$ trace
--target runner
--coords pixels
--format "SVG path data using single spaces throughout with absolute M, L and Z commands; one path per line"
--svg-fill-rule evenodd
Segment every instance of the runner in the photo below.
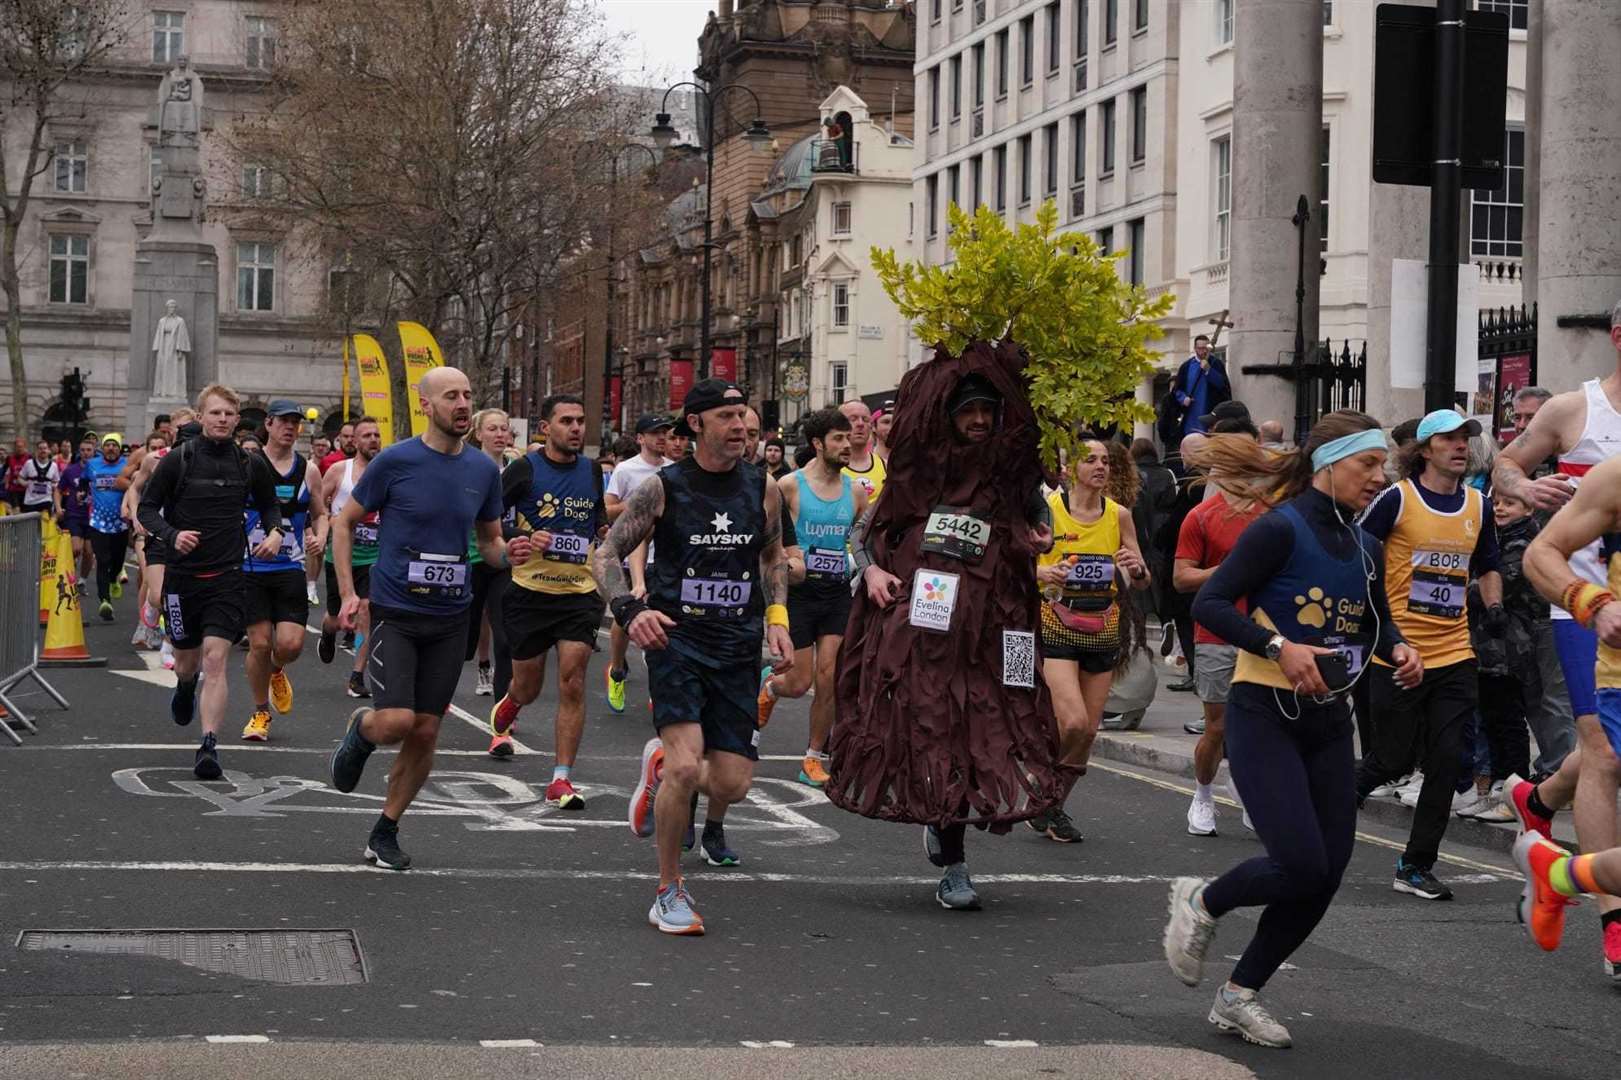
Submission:
M 1610 312 L 1610 339 L 1617 352 L 1617 369 L 1603 378 L 1586 381 L 1579 390 L 1555 395 L 1538 409 L 1521 435 L 1499 455 L 1493 474 L 1495 490 L 1518 497 L 1540 510 L 1551 511 L 1566 503 L 1591 469 L 1621 454 L 1621 305 L 1619 301 Z M 1538 813 L 1572 807 L 1578 841 L 1583 851 L 1600 852 L 1618 845 L 1617 791 L 1621 781 L 1621 762 L 1606 738 L 1599 716 L 1593 674 L 1597 660 L 1597 636 L 1556 605 L 1551 612 L 1552 635 L 1576 723 L 1576 748 L 1564 758 L 1557 772 L 1534 787 L 1535 801 L 1515 795 L 1516 804 L 1527 804 Z M 1621 901 L 1601 895 L 1595 900 L 1601 919 L 1605 968 L 1612 973 L 1621 972 Z M 1607 583 L 1598 540 L 1570 554 L 1571 570 L 1582 580 L 1602 588 Z M 1529 479 L 1548 456 L 1557 455 L 1557 474 Z
M 347 421 L 340 426 L 335 446 L 321 459 L 320 470 L 323 475 L 333 466 L 355 456 L 356 452 L 355 422 Z
M 263 459 L 242 452 L 232 439 L 239 412 L 239 397 L 228 387 L 212 383 L 198 395 L 203 433 L 163 458 L 142 490 L 137 514 L 142 528 L 164 542 L 166 565 L 162 606 L 168 635 L 174 647 L 176 680 L 170 715 L 179 726 L 189 725 L 198 709 L 198 678 L 202 674 L 201 713 L 203 737 L 195 758 L 194 773 L 201 780 L 216 780 L 222 775 L 217 752 L 217 736 L 227 706 L 227 652 L 245 630 L 245 584 L 243 578 L 244 506 L 256 508 L 262 536 L 251 556 L 265 560 L 280 552 L 282 535 L 276 477 Z
M 385 869 L 406 870 L 412 861 L 398 845 L 398 823 L 429 775 L 442 717 L 453 699 L 462 666 L 471 596 L 466 550 L 468 531 L 476 526 L 481 553 L 495 566 L 529 557 L 529 538 L 501 539 L 500 475 L 490 458 L 461 442 L 471 427 L 471 389 L 460 369 L 439 366 L 422 375 L 418 395 L 429 424 L 424 434 L 390 446 L 369 464 L 340 515 L 333 532 L 334 566 L 342 598 L 340 625 L 351 628 L 361 605 L 353 577 L 353 534 L 368 513 L 381 515 L 378 559 L 369 578 L 373 644 L 367 670 L 375 706 L 355 709 L 330 763 L 332 785 L 342 793 L 357 787 L 370 754 L 380 745 L 401 745 L 389 777 L 386 802 L 365 846 L 365 859 Z
M 102 437 L 100 454 L 88 464 L 86 471 L 91 492 L 90 537 L 96 561 L 96 579 L 100 618 L 106 623 L 114 620 L 114 611 L 110 600 L 121 598 L 123 590 L 122 575 L 129 539 L 129 524 L 121 515 L 122 493 L 117 484 L 123 469 L 123 438 L 118 432 L 110 432 Z
M 1068 491 L 1057 491 L 1047 498 L 1054 536 L 1053 548 L 1038 557 L 1035 577 L 1042 591 L 1040 644 L 1043 678 L 1051 696 L 1059 734 L 1061 763 L 1073 770 L 1063 794 L 1066 800 L 1077 779 L 1085 773 L 1113 677 L 1122 657 L 1118 576 L 1123 573 L 1133 589 L 1147 589 L 1152 579 L 1140 552 L 1130 510 L 1103 494 L 1110 481 L 1110 454 L 1103 440 L 1090 437 L 1074 458 Z M 1085 839 L 1060 802 L 1025 823 L 1055 842 L 1070 843 Z
M 702 934 L 705 928 L 680 875 L 681 844 L 692 819 L 691 796 L 700 790 L 713 805 L 740 802 L 750 789 L 759 736 L 751 700 L 755 697 L 754 668 L 763 632 L 779 673 L 794 663 L 786 606 L 788 568 L 782 554 L 780 494 L 760 470 L 739 465 L 744 447 L 746 400 L 735 384 L 707 378 L 688 391 L 678 431 L 694 433 L 693 455 L 659 471 L 658 482 L 639 485 L 596 555 L 596 571 L 619 623 L 646 654 L 657 734 L 644 748 L 640 779 L 630 801 L 629 824 L 638 837 L 657 836 L 660 883 L 648 920 L 666 934 Z M 622 561 L 652 537 L 660 557 L 652 565 L 646 600 L 635 596 Z
M 1188 452 L 1188 463 L 1203 472 L 1220 497 L 1201 501 L 1184 518 L 1176 541 L 1173 584 L 1180 593 L 1195 594 L 1232 550 L 1246 527 L 1270 508 L 1254 487 L 1255 440 L 1239 435 L 1216 435 Z M 1212 787 L 1225 753 L 1225 710 L 1239 650 L 1195 622 L 1195 680 L 1204 715 L 1204 727 L 1194 751 L 1196 790 L 1187 815 L 1187 831 L 1192 836 L 1217 836 L 1217 814 Z M 1236 605 L 1240 613 L 1247 612 L 1247 602 L 1241 598 Z
M 501 613 L 501 603 L 510 579 L 509 570 L 487 565 L 479 554 L 476 534 L 469 535 L 468 555 L 472 577 L 472 601 L 469 611 L 469 637 L 465 648 L 464 663 L 477 657 L 475 696 L 494 696 L 497 700 L 506 693 L 512 678 L 512 662 Z M 512 442 L 510 419 L 506 411 L 487 407 L 473 414 L 468 442 L 492 460 L 499 471 L 508 463 L 506 453 Z M 500 754 L 492 744 L 492 756 L 509 757 L 510 740 Z M 507 536 L 511 513 L 503 517 L 503 535 Z
M 64 513 L 64 527 L 70 534 L 78 580 L 78 590 L 81 595 L 86 591 L 86 585 L 94 571 L 94 562 L 90 539 L 91 496 L 88 469 L 98 453 L 95 436 L 86 436 L 79 445 L 78 458 L 63 468 L 59 485 Z
M 1383 555 L 1380 543 L 1354 526 L 1353 518 L 1384 484 L 1385 436 L 1374 418 L 1340 410 L 1318 420 L 1299 452 L 1256 461 L 1256 471 L 1275 481 L 1267 500 L 1282 504 L 1249 526 L 1198 594 L 1193 609 L 1198 622 L 1240 649 L 1224 719 L 1230 768 L 1267 854 L 1243 862 L 1214 881 L 1182 876 L 1172 883 L 1164 947 L 1171 970 L 1185 985 L 1196 986 L 1219 919 L 1239 907 L 1265 906 L 1253 937 L 1210 1009 L 1209 1022 L 1261 1046 L 1288 1047 L 1291 1036 L 1256 997 L 1276 970 L 1303 944 L 1328 909 L 1351 855 L 1356 824 L 1355 773 L 1352 726 L 1347 699 L 1370 651 L 1396 666 L 1394 682 L 1405 689 L 1424 677 L 1419 653 L 1405 644 L 1385 604 Z M 1248 597 L 1248 617 L 1236 604 Z
M 803 584 L 790 586 L 787 607 L 795 652 L 793 668 L 776 678 L 764 670 L 757 705 L 759 726 L 765 727 L 779 698 L 801 698 L 814 685 L 808 745 L 798 776 L 799 782 L 818 789 L 827 782 L 826 749 L 835 714 L 837 661 L 851 605 L 848 533 L 869 503 L 864 489 L 842 471 L 850 456 L 851 421 L 839 410 L 828 408 L 811 413 L 802 423 L 802 435 L 817 453 L 809 465 L 778 484 L 786 515 L 792 518 L 796 537 L 805 549 L 806 578 Z
M 1525 552 L 1524 569 L 1541 594 L 1571 616 L 1569 623 L 1595 634 L 1594 703 L 1603 746 L 1595 750 L 1586 743 L 1571 758 L 1581 755 L 1580 776 L 1584 778 L 1607 757 L 1621 756 L 1621 606 L 1613 601 L 1621 585 L 1621 459 L 1620 455 L 1597 465 L 1585 475 L 1571 502 L 1551 519 Z M 1581 795 L 1564 768 L 1538 787 L 1512 776 L 1503 790 L 1525 829 L 1514 852 L 1529 881 L 1520 908 L 1521 920 L 1544 950 L 1557 947 L 1565 913 L 1565 897 L 1575 895 L 1555 873 L 1550 887 L 1549 847 L 1561 855 L 1569 854 L 1551 844 L 1551 813 L 1576 798 L 1578 838 L 1583 825 Z M 1595 878 L 1580 883 L 1575 892 L 1594 892 L 1604 907 L 1601 914 L 1605 970 L 1610 979 L 1621 981 L 1621 907 L 1614 870 L 1621 859 L 1615 844 L 1606 848 L 1590 847 L 1582 840 L 1583 860 L 1577 864 L 1605 877 L 1609 884 L 1596 886 Z M 1602 587 L 1587 580 L 1583 558 L 1596 540 L 1600 544 L 1599 559 L 1607 580 Z
M 23 486 L 21 498 L 21 513 L 36 513 L 56 519 L 61 518 L 62 510 L 59 488 L 61 471 L 54 459 L 50 442 L 42 439 L 37 442 L 34 456 L 23 463 L 18 472 L 18 477 Z
M 327 539 L 328 521 L 321 484 L 295 446 L 305 416 L 301 405 L 288 399 L 274 399 L 267 406 L 267 440 L 262 456 L 274 471 L 283 532 L 278 551 L 263 557 L 254 552 L 263 535 L 258 510 L 247 509 L 244 520 L 249 550 L 245 553 L 246 617 L 249 647 L 245 670 L 255 708 L 241 736 L 244 741 L 266 742 L 269 738 L 272 705 L 281 716 L 291 712 L 294 691 L 286 670 L 302 654 L 308 615 L 305 558 L 319 559 Z
M 544 682 L 546 655 L 555 645 L 558 658 L 558 705 L 554 724 L 555 762 L 546 794 L 546 802 L 565 810 L 584 810 L 585 802 L 570 780 L 585 725 L 585 677 L 602 618 L 603 604 L 590 564 L 604 523 L 602 472 L 583 454 L 586 418 L 583 399 L 567 394 L 544 398 L 539 409 L 547 443 L 541 453 L 530 452 L 507 467 L 502 476 L 503 502 L 514 513 L 517 532 L 532 535 L 542 543 L 543 553 L 515 566 L 500 616 L 512 658 L 512 684 L 491 710 L 492 756 L 511 756 L 511 733 L 521 709 L 537 699 Z
M 779 437 L 774 436 L 766 440 L 763 452 L 763 461 L 767 472 L 775 479 L 779 480 L 794 470 L 792 464 L 784 460 L 786 451 L 784 441 Z
M 605 489 L 605 519 L 611 524 L 622 514 L 632 493 L 671 461 L 664 456 L 664 449 L 674 423 L 667 417 L 645 414 L 636 421 L 635 430 L 640 452 L 636 457 L 620 461 Z M 629 637 L 615 620 L 610 629 L 610 657 L 605 673 L 609 706 L 615 712 L 623 712 L 625 708 Z M 639 600 L 646 598 L 646 568 L 651 556 L 650 545 L 637 547 L 626 561 L 626 569 L 633 592 Z
M 161 648 L 165 640 L 158 625 L 161 600 L 152 604 L 153 584 L 158 575 L 154 568 L 161 565 L 161 543 L 148 536 L 139 524 L 137 513 L 140 491 L 138 480 L 149 476 L 156 464 L 168 451 L 168 443 L 160 432 L 154 430 L 129 458 L 117 483 L 123 490 L 120 513 L 131 526 L 131 546 L 136 555 L 138 568 L 136 593 L 139 601 L 131 644 L 156 650 Z M 132 468 L 138 456 L 138 467 Z M 153 553 L 158 555 L 155 563 L 152 557 Z M 161 585 L 156 591 L 161 594 Z
M 346 689 L 348 697 L 371 698 L 364 675 L 372 642 L 369 597 L 370 574 L 377 561 L 379 548 L 380 516 L 376 512 L 364 514 L 354 525 L 350 545 L 351 583 L 359 603 L 354 616 L 358 645 Z M 329 508 L 328 523 L 335 523 L 368 465 L 382 451 L 381 432 L 376 418 L 363 416 L 353 422 L 352 428 L 356 450 L 355 456 L 335 463 L 322 477 L 322 495 Z M 325 548 L 326 610 L 318 643 L 318 656 L 323 663 L 331 663 L 336 654 L 341 595 L 334 563 L 336 543 L 330 539 Z
M 895 399 L 886 399 L 880 408 L 872 414 L 873 436 L 873 452 L 887 465 L 891 452 L 889 446 L 889 434 L 893 425 L 895 410 Z
M 834 804 L 863 816 L 923 825 L 926 858 L 944 871 L 934 899 L 949 910 L 977 910 L 981 904 L 965 864 L 964 837 L 970 823 L 1000 833 L 1059 804 L 1073 773 L 1059 763 L 1058 729 L 1047 695 L 1037 688 L 1040 595 L 1035 578 L 1036 557 L 1053 547 L 1050 507 L 1043 497 L 1036 421 L 1021 382 L 1022 350 L 1007 343 L 975 346 L 957 358 L 940 352 L 903 378 L 888 493 L 871 504 L 851 540 L 861 581 L 841 652 L 827 794 Z
M 844 467 L 844 471 L 863 486 L 869 499 L 877 498 L 885 482 L 887 474 L 886 462 L 874 453 L 870 444 L 872 419 L 868 408 L 861 400 L 850 400 L 839 406 L 839 411 L 851 421 L 851 450 L 850 463 Z
M 145 632 L 145 645 L 161 649 L 163 667 L 174 670 L 173 644 L 161 628 L 163 616 L 163 585 L 166 550 L 160 538 L 146 532 L 139 522 L 138 506 L 145 487 L 159 463 L 175 446 L 201 434 L 201 425 L 195 420 L 196 414 L 190 407 L 181 407 L 172 415 L 171 424 L 175 429 L 177 442 L 147 454 L 133 476 L 123 498 L 123 510 L 134 530 L 144 537 L 144 564 L 141 595 L 143 624 L 150 627 Z
M 761 421 L 757 412 L 751 406 L 747 411 L 745 417 L 745 444 L 743 462 L 755 465 L 760 464 L 759 450 L 761 431 Z
M 1451 815 L 1463 764 L 1463 731 L 1478 705 L 1478 666 L 1469 637 L 1467 602 L 1469 581 L 1477 580 L 1488 629 L 1500 634 L 1506 625 L 1495 523 L 1490 499 L 1463 483 L 1469 460 L 1469 439 L 1480 433 L 1479 424 L 1450 409 L 1432 411 L 1421 420 L 1415 440 L 1399 450 L 1399 469 L 1404 478 L 1380 494 L 1359 521 L 1360 527 L 1385 545 L 1387 602 L 1402 635 L 1422 656 L 1426 676 L 1421 687 L 1398 687 L 1392 666 L 1376 658 L 1369 677 L 1375 744 L 1364 750 L 1356 784 L 1359 804 L 1378 786 L 1422 768 L 1423 780 L 1406 849 L 1397 861 L 1393 889 L 1428 900 L 1451 900 L 1452 890 L 1434 876 L 1432 868 Z

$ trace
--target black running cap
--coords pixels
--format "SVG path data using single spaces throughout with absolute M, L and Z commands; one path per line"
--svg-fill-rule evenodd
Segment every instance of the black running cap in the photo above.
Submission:
M 687 418 L 714 409 L 732 405 L 747 405 L 747 398 L 736 384 L 726 380 L 712 378 L 699 381 L 688 392 L 683 403 L 681 413 L 674 427 L 675 434 L 689 436 L 694 434 L 687 423 Z

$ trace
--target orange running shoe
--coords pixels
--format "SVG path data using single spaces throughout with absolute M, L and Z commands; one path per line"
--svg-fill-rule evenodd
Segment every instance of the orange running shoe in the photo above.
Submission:
M 777 699 L 768 689 L 771 668 L 767 666 L 762 668 L 761 685 L 757 700 L 757 727 L 763 729 L 768 723 Z
M 655 828 L 654 815 L 654 805 L 662 772 L 664 753 L 661 741 L 655 736 L 644 746 L 638 783 L 631 797 L 628 810 L 628 823 L 635 835 L 644 838 L 652 836 Z
M 822 788 L 831 779 L 821 759 L 811 756 L 807 756 L 802 759 L 802 765 L 798 778 L 799 782 L 818 789 Z
M 1549 880 L 1549 871 L 1556 861 L 1569 856 L 1569 852 L 1533 831 L 1520 833 L 1513 847 L 1513 859 L 1527 880 L 1517 910 L 1518 919 L 1539 947 L 1550 952 L 1557 949 L 1562 938 L 1567 908 L 1574 905 L 1576 901 L 1556 891 Z

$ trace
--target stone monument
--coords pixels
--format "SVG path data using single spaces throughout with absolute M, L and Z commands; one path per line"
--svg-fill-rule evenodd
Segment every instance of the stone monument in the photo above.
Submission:
M 152 418 L 190 401 L 198 390 L 217 379 L 219 260 L 215 247 L 205 239 L 206 195 L 201 143 L 207 126 L 203 81 L 183 56 L 161 81 L 150 126 L 156 130 L 155 156 L 159 164 L 151 185 L 151 231 L 136 246 L 132 296 L 126 429 L 141 434 L 151 429 Z

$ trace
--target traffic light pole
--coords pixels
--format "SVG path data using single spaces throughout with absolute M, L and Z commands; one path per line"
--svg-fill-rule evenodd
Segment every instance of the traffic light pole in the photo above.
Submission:
M 1454 404 L 1462 169 L 1464 17 L 1465 0 L 1437 0 L 1434 81 L 1434 134 L 1429 231 L 1425 375 L 1425 411 L 1450 407 Z

